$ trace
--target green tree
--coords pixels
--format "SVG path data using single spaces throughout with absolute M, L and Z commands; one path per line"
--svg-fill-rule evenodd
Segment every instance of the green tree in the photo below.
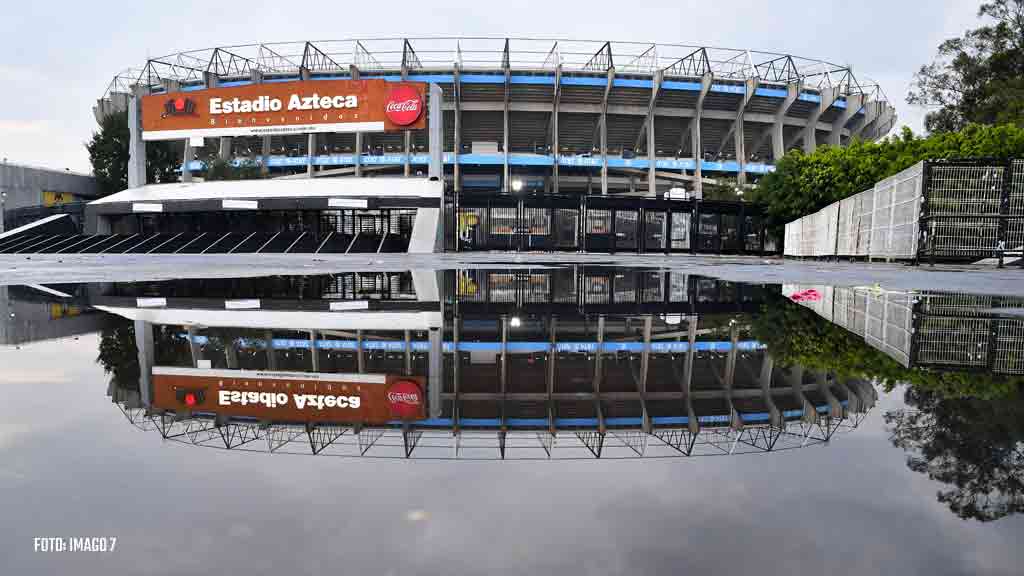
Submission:
M 907 463 L 909 468 L 945 485 L 937 494 L 937 498 L 960 518 L 990 521 L 1024 511 L 1024 400 L 1018 395 L 997 401 L 968 398 L 952 399 L 919 387 L 908 387 L 904 396 L 908 408 L 885 413 L 884 418 L 890 430 L 892 444 L 908 452 Z
M 935 133 L 925 137 L 917 137 L 907 127 L 898 135 L 876 142 L 853 141 L 848 147 L 819 146 L 811 155 L 798 150 L 790 151 L 777 162 L 775 171 L 764 176 L 751 194 L 751 200 L 763 204 L 767 210 L 768 226 L 780 235 L 785 224 L 842 199 L 870 188 L 877 182 L 926 159 L 979 158 L 1005 158 L 1024 157 L 1024 128 L 1009 124 L 992 126 L 969 124 L 961 131 Z
M 119 192 L 128 188 L 128 170 L 130 133 L 127 111 L 105 116 L 100 125 L 100 130 L 94 133 L 90 141 L 86 145 L 95 178 L 103 195 Z M 180 167 L 180 161 L 171 144 L 164 142 L 146 142 L 146 171 L 148 183 L 162 183 L 178 181 L 176 170 Z
M 959 130 L 970 123 L 994 124 L 1010 122 L 1024 127 L 1024 0 L 995 0 L 981 4 L 978 15 L 988 21 L 986 25 L 966 32 L 963 36 L 946 40 L 939 46 L 936 59 L 930 64 L 920 67 L 907 98 L 907 103 L 935 107 L 925 118 L 926 129 L 931 132 L 946 132 Z

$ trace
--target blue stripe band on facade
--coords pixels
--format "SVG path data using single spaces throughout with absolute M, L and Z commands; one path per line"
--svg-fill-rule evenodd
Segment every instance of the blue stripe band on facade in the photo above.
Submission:
M 504 154 L 459 154 L 459 165 L 495 166 L 504 164 Z M 553 166 L 554 156 L 526 154 L 509 154 L 509 164 L 515 166 Z M 316 166 L 351 166 L 356 164 L 356 156 L 352 154 L 315 155 L 312 163 Z M 387 154 L 383 155 L 364 155 L 360 157 L 360 165 L 402 165 L 405 161 L 405 154 Z M 559 166 L 600 168 L 602 164 L 600 156 L 587 157 L 581 156 L 558 156 Z M 303 167 L 309 163 L 308 156 L 270 156 L 267 162 L 268 167 Z M 693 159 L 662 159 L 655 160 L 656 168 L 674 170 L 694 170 L 697 165 Z M 649 166 L 649 159 L 611 157 L 607 158 L 609 167 L 645 169 Z M 715 162 L 702 160 L 701 166 L 703 171 L 739 172 L 739 164 L 735 161 Z M 765 174 L 776 170 L 773 165 L 758 163 L 746 163 L 746 173 Z M 429 154 L 411 154 L 410 165 L 429 165 Z M 205 162 L 193 159 L 187 166 L 191 172 L 205 169 Z M 263 162 L 260 157 L 250 159 L 235 158 L 232 165 L 239 166 L 247 161 L 259 165 Z M 453 165 L 456 156 L 452 153 L 445 153 L 442 161 L 447 165 Z

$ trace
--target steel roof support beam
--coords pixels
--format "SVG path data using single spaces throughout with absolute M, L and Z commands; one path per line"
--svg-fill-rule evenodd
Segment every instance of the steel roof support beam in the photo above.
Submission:
M 713 77 L 711 73 L 706 73 L 702 78 L 701 82 L 702 86 L 697 101 L 693 117 L 690 124 L 691 136 L 690 135 L 692 153 L 695 160 L 694 183 L 694 191 L 697 198 L 702 198 L 702 171 L 703 147 L 701 133 L 701 123 L 704 101 L 712 83 Z
M 304 69 L 316 71 L 323 70 L 340 70 L 344 68 L 328 55 L 311 43 L 307 41 L 305 44 L 300 70 Z
M 829 89 L 824 89 L 820 90 L 820 101 L 818 105 L 811 113 L 805 126 L 803 133 L 803 147 L 806 154 L 810 154 L 814 152 L 817 146 L 817 139 L 816 132 L 818 121 L 823 113 L 829 109 L 838 98 L 840 94 L 839 86 Z
M 841 140 L 842 132 L 848 122 L 853 118 L 863 105 L 864 98 L 864 94 L 849 94 L 846 98 L 846 107 L 837 117 L 832 124 L 832 129 L 829 135 L 828 144 L 832 146 L 841 146 Z

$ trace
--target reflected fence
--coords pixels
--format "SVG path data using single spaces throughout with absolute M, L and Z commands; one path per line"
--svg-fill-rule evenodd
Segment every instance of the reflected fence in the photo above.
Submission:
M 981 160 L 924 161 L 879 182 L 872 188 L 842 200 L 786 225 L 784 237 L 784 255 L 795 257 L 864 258 L 869 260 L 950 261 L 971 261 L 990 258 L 1001 267 L 1007 257 L 1020 258 L 1024 249 L 1024 160 L 1001 161 Z
M 868 345 L 886 354 L 905 367 L 1012 375 L 1024 375 L 1024 320 L 1016 312 L 1024 307 L 1024 298 L 931 292 L 904 292 L 865 288 L 846 288 L 818 285 L 783 284 L 783 295 L 816 312 L 822 318 L 863 338 Z M 813 291 L 814 298 L 807 298 L 808 291 Z

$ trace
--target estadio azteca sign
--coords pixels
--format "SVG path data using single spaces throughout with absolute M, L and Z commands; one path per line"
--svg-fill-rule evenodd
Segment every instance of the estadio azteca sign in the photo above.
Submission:
M 380 424 L 395 420 L 415 420 L 425 418 L 424 378 L 420 377 L 379 374 L 342 374 L 159 367 L 152 368 L 153 402 L 155 408 L 177 411 L 186 410 L 286 422 L 332 422 Z
M 143 96 L 142 105 L 143 140 L 181 139 L 195 137 L 240 136 L 332 132 L 374 132 L 425 128 L 425 83 L 393 83 L 380 79 L 365 80 L 322 80 L 269 83 Z

